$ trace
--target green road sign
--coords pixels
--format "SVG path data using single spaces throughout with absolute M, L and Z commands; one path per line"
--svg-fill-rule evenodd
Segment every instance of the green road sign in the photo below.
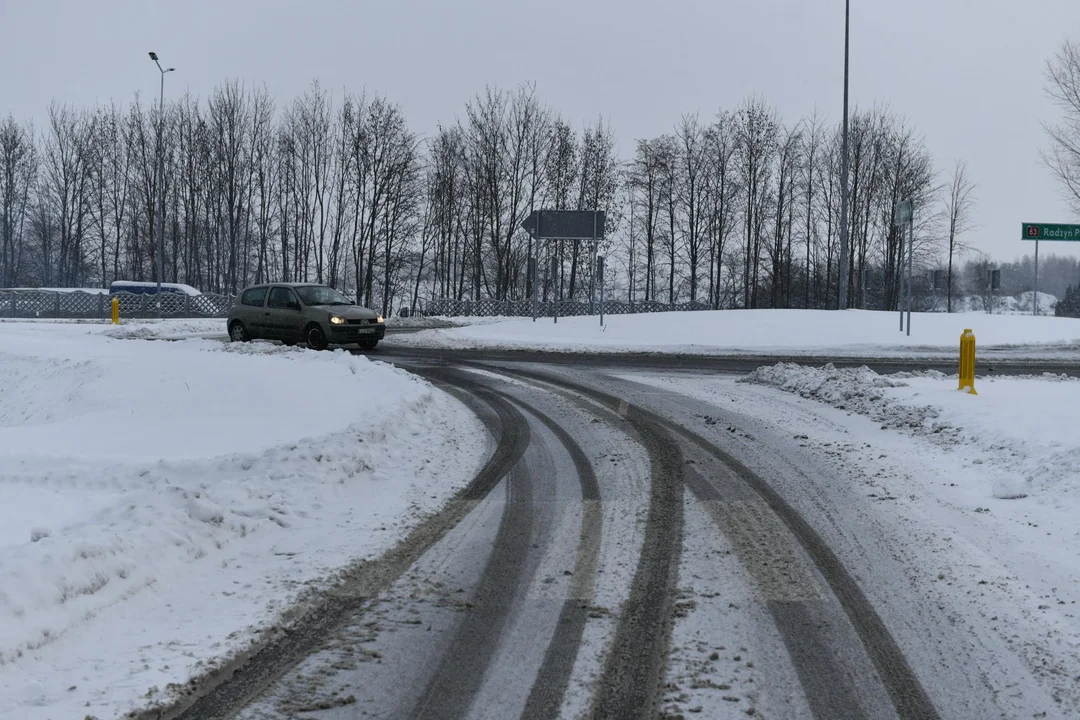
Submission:
M 1022 223 L 1022 239 L 1030 241 L 1067 241 L 1080 242 L 1080 225 L 1051 224 L 1035 223 Z

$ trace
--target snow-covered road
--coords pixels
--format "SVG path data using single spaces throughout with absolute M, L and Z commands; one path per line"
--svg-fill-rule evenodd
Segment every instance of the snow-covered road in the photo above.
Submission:
M 816 370 L 783 365 L 757 371 L 749 383 L 734 377 L 631 373 L 623 376 L 663 394 L 638 393 L 639 399 L 667 414 L 729 438 L 724 446 L 769 481 L 825 539 L 866 592 L 922 681 L 940 717 L 1074 717 L 1080 713 L 1080 621 L 1080 536 L 1074 519 L 1080 507 L 1075 466 L 1066 461 L 1080 444 L 1053 420 L 1075 406 L 1080 383 L 1053 378 L 999 378 L 981 385 L 979 397 L 955 392 L 956 377 L 881 378 L 867 371 Z M 686 399 L 674 402 L 665 394 L 673 392 Z
M 182 717 L 242 708 L 242 718 L 422 717 L 426 718 L 601 717 L 836 717 L 908 718 L 1073 717 L 1080 709 L 1075 608 L 1078 567 L 1069 491 L 1031 481 L 1024 499 L 996 499 L 994 482 L 973 459 L 1009 456 L 1000 436 L 984 445 L 943 445 L 900 421 L 896 426 L 767 385 L 765 372 L 751 381 L 700 374 L 603 371 L 514 363 L 487 363 L 455 377 L 477 399 L 503 409 L 490 414 L 495 434 L 528 440 L 518 459 L 451 530 L 380 590 L 376 600 L 357 603 L 344 624 L 285 676 L 268 675 L 269 692 L 249 694 L 267 668 L 258 660 L 246 668 L 234 693 L 227 684 Z M 883 402 L 867 389 L 885 385 L 862 373 L 832 382 L 844 396 Z M 1034 394 L 1050 380 L 1025 379 Z M 447 372 L 419 361 L 416 372 Z

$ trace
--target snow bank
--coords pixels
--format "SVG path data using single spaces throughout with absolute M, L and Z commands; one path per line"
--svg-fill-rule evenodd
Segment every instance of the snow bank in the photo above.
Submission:
M 76 319 L 0 318 L 1 337 L 12 339 L 19 337 L 16 325 L 40 325 L 48 327 L 51 334 L 69 336 L 100 335 L 117 339 L 149 339 L 178 340 L 194 338 L 215 339 L 227 339 L 226 322 L 224 318 L 154 319 L 121 319 L 120 325 L 113 325 L 109 320 L 89 319 Z M 27 332 L 39 333 L 38 329 Z
M 982 351 L 1038 353 L 1055 356 L 1080 354 L 1080 319 L 1010 315 L 913 313 L 911 337 L 899 332 L 898 313 L 862 311 L 772 310 L 732 311 L 678 312 L 606 316 L 603 328 L 596 317 L 560 318 L 557 324 L 548 319 L 512 319 L 489 324 L 420 332 L 390 339 L 395 346 L 473 348 L 494 348 L 589 352 L 629 352 L 754 354 L 765 353 L 862 356 L 868 355 L 919 356 L 957 352 L 960 335 L 965 328 L 973 328 Z
M 4 290 L 10 290 L 18 292 L 42 292 L 69 293 L 80 292 L 90 294 L 108 294 L 110 290 L 99 288 L 57 288 L 41 287 L 39 288 L 0 288 Z
M 436 316 L 387 317 L 387 327 L 431 328 L 450 328 L 477 325 L 491 324 L 513 320 L 520 320 L 521 318 L 514 316 Z
M 0 634 L 0 718 L 113 717 L 138 703 L 162 697 L 158 689 L 179 682 L 249 641 L 313 583 L 323 582 L 352 560 L 384 551 L 470 479 L 485 454 L 486 434 L 474 416 L 454 400 L 404 371 L 343 352 L 319 353 L 264 344 L 237 346 L 202 340 L 165 343 L 118 341 L 71 325 L 0 324 Z
M 1013 296 L 994 296 L 993 301 L 994 313 L 1017 314 L 1024 314 L 1031 315 L 1034 311 L 1033 303 L 1035 293 L 1031 291 L 1026 291 Z M 954 296 L 952 303 L 954 313 L 985 313 L 989 305 L 989 297 L 973 295 L 967 296 Z M 1051 294 L 1039 292 L 1039 315 L 1053 316 L 1058 298 Z M 935 306 L 936 312 L 946 312 L 948 305 L 947 298 L 939 296 Z
M 107 325 L 100 331 L 103 335 L 118 339 L 149 339 L 176 340 L 192 338 L 224 339 L 228 336 L 225 318 L 191 319 L 137 320 L 126 321 L 119 325 Z
M 1080 403 L 1080 381 L 1058 376 L 979 378 L 976 383 L 979 396 L 957 391 L 957 379 L 934 371 L 881 376 L 867 368 L 841 369 L 830 365 L 818 368 L 787 364 L 759 368 L 741 381 L 770 386 L 868 417 L 881 424 L 882 428 L 899 429 L 945 447 L 961 445 L 974 446 L 983 450 L 986 476 L 996 497 L 1012 497 L 1038 493 L 1049 497 L 1080 496 L 1080 441 L 1075 432 L 1075 409 Z

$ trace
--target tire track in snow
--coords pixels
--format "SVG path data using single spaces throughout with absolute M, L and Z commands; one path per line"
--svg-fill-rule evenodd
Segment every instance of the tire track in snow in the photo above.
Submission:
M 642 548 L 628 597 L 621 607 L 614 635 L 590 710 L 591 718 L 651 718 L 655 716 L 670 635 L 677 573 L 682 544 L 683 498 L 683 457 L 672 437 L 655 419 L 648 417 L 634 406 L 621 408 L 617 398 L 540 373 L 484 365 L 484 370 L 557 386 L 599 401 L 631 425 L 651 460 L 650 500 Z
M 639 431 L 652 432 L 670 434 L 712 456 L 746 485 L 788 530 L 811 559 L 845 612 L 875 668 L 898 716 L 903 720 L 937 720 L 939 716 L 907 660 L 870 602 L 835 554 L 816 531 L 768 484 L 738 460 L 686 427 L 608 393 L 547 373 L 501 367 L 497 371 L 555 386 L 591 399 L 628 419 Z M 855 709 L 844 702 L 851 699 L 852 688 L 825 682 L 822 673 L 829 676 L 829 663 L 836 667 L 835 659 L 829 655 L 827 637 L 809 637 L 802 628 L 816 616 L 816 608 L 784 601 L 770 602 L 770 610 L 781 631 L 816 717 L 831 718 L 835 710 L 842 709 L 845 717 Z M 611 715 L 604 691 L 610 684 L 602 681 L 600 693 L 594 700 L 593 717 L 628 717 L 645 716 L 642 706 L 622 706 L 626 715 Z M 715 505 L 716 491 L 691 476 L 687 483 L 697 499 Z M 618 660 L 621 649 L 616 641 L 608 660 Z M 648 699 L 647 708 L 651 713 L 656 696 L 654 692 Z M 656 677 L 648 688 L 655 690 L 661 679 Z M 682 456 L 679 452 L 680 486 L 682 482 Z M 669 434 L 669 448 L 677 444 Z M 490 370 L 495 368 L 477 363 L 478 367 Z M 645 549 L 650 548 L 647 535 Z
M 578 551 L 569 594 L 563 605 L 554 634 L 545 653 L 542 665 L 531 688 L 522 716 L 523 720 L 538 720 L 557 717 L 569 682 L 587 620 L 600 550 L 602 522 L 600 490 L 596 475 L 591 463 L 578 443 L 549 416 L 518 399 L 499 393 L 503 397 L 516 403 L 547 426 L 571 456 L 580 482 L 582 497 L 582 520 Z
M 787 528 L 810 557 L 843 608 L 880 676 L 898 715 L 902 720 L 937 720 L 938 714 L 904 655 L 865 594 L 821 536 L 768 484 L 738 460 L 703 437 L 678 423 L 666 422 L 672 431 L 715 458 L 758 495 Z M 812 637 L 806 633 L 804 623 L 810 623 L 813 607 L 791 602 L 771 602 L 770 611 L 779 624 L 801 679 L 805 677 L 804 688 L 818 718 L 838 717 L 831 712 L 838 708 L 851 707 L 845 703 L 850 691 L 841 683 L 829 684 L 816 664 L 827 644 L 827 637 Z M 718 493 L 694 483 L 692 489 L 697 488 L 699 500 L 717 500 Z

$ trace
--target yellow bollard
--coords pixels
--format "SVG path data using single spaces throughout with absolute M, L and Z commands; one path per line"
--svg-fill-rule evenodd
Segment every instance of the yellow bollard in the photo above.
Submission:
M 112 323 L 118 326 L 120 317 L 119 298 L 113 296 L 111 306 L 112 304 Z
M 971 329 L 965 329 L 960 340 L 959 385 L 959 390 L 967 389 L 969 394 L 977 395 L 974 385 L 975 377 L 975 357 L 976 339 Z

